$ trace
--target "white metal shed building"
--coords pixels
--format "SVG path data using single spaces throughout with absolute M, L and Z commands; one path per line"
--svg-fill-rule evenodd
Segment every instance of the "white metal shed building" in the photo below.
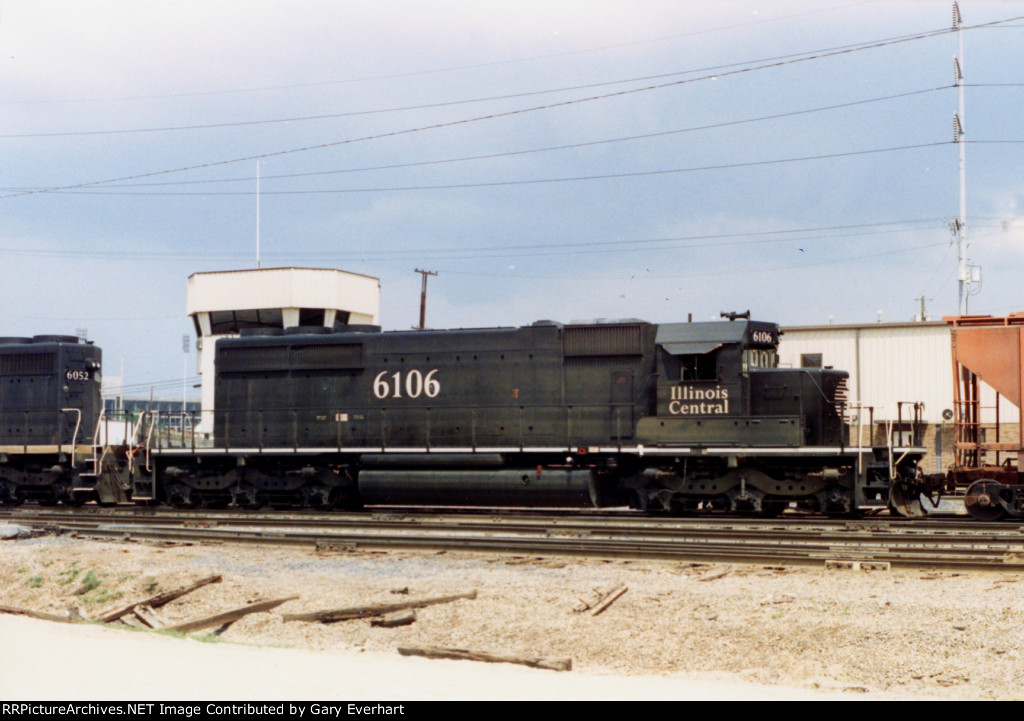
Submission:
M 953 370 L 950 325 L 943 321 L 783 327 L 779 350 L 779 365 L 786 367 L 829 366 L 849 372 L 848 391 L 851 419 L 855 418 L 856 408 L 871 409 L 875 438 L 884 437 L 880 426 L 897 419 L 897 405 L 899 401 L 923 403 L 922 419 L 928 424 L 924 442 L 930 453 L 923 464 L 927 472 L 941 472 L 952 459 Z M 985 423 L 995 423 L 995 393 L 989 388 L 983 386 L 981 420 Z M 1001 400 L 999 414 L 1002 420 L 1017 418 L 1017 410 L 1011 403 Z M 1017 424 L 1003 422 L 1002 429 L 1013 434 L 1020 433 Z M 906 418 L 910 407 L 904 406 L 902 418 Z

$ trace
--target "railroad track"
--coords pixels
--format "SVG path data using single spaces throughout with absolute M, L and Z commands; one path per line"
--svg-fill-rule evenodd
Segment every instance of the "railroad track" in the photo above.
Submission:
M 183 543 L 239 543 L 301 547 L 332 551 L 416 550 L 484 552 L 517 555 L 564 556 L 683 561 L 822 565 L 828 562 L 873 564 L 897 567 L 976 569 L 1024 571 L 1024 533 L 1019 525 L 945 519 L 908 521 L 883 517 L 853 520 L 788 517 L 773 519 L 711 518 L 653 518 L 631 513 L 608 513 L 575 515 L 523 512 L 512 515 L 477 511 L 457 514 L 403 510 L 382 510 L 358 514 L 188 512 L 127 507 L 112 509 L 3 509 L 0 519 L 88 538 Z

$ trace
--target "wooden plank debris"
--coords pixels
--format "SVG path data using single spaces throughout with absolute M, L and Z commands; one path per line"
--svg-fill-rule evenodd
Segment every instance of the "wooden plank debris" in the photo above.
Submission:
M 569 658 L 558 658 L 523 656 L 501 655 L 469 650 L 431 647 L 399 647 L 398 652 L 405 656 L 418 656 L 435 659 L 464 660 L 469 660 L 493 663 L 510 663 L 524 665 L 536 668 L 560 671 L 571 671 L 573 661 Z
M 627 590 L 624 584 L 620 583 L 605 590 L 598 589 L 594 589 L 594 593 L 588 599 L 580 599 L 578 604 L 573 608 L 574 612 L 581 613 L 587 611 L 592 611 L 600 606 L 614 594 L 617 594 L 608 603 L 605 607 L 615 600 L 619 596 Z M 600 611 L 592 614 L 597 615 Z
M 605 610 L 616 600 L 624 594 L 629 589 L 625 585 L 621 585 L 613 590 L 591 611 L 591 616 L 597 616 Z
M 371 625 L 385 628 L 409 625 L 415 622 L 416 618 L 415 610 L 408 609 L 388 614 L 378 618 L 371 619 Z
M 220 636 L 230 628 L 234 621 L 228 621 L 215 629 L 210 633 L 214 636 Z
M 243 616 L 254 613 L 268 611 L 288 601 L 296 599 L 300 596 L 292 596 L 279 599 L 275 599 L 253 604 L 213 615 L 195 619 L 177 624 L 166 626 L 164 630 L 189 633 L 214 626 L 219 626 L 236 621 Z
M 139 604 L 133 610 L 134 616 L 143 622 L 148 627 L 154 629 L 161 629 L 171 624 L 170 621 L 154 610 L 151 606 L 144 604 Z M 126 614 L 124 618 L 131 617 Z
M 66 615 L 61 615 L 43 612 L 39 612 L 21 608 L 3 605 L 0 605 L 0 613 L 4 613 L 18 615 L 22 615 L 43 620 L 67 623 L 75 623 L 82 620 L 80 615 L 75 608 L 75 612 L 70 612 Z
M 293 614 L 282 614 L 284 622 L 293 621 L 312 621 L 326 623 L 380 616 L 402 610 L 420 608 L 432 605 L 447 603 L 463 599 L 475 599 L 478 591 L 474 590 L 470 592 L 448 596 L 422 599 L 398 603 L 384 604 L 350 607 L 309 613 Z
M 142 630 L 152 630 L 150 627 L 133 614 L 127 614 L 119 619 L 120 623 Z
M 188 586 L 155 595 L 145 599 L 136 601 L 126 606 L 102 614 L 95 619 L 104 623 L 113 623 L 127 614 L 133 613 L 135 608 L 140 605 L 145 605 L 153 608 L 157 608 L 208 584 L 220 583 L 223 578 L 219 575 L 215 575 L 200 580 Z
M 596 606 L 600 601 L 608 592 L 598 589 L 594 589 L 592 595 L 585 599 L 578 599 L 578 603 L 574 606 L 573 611 L 579 613 L 589 610 Z

